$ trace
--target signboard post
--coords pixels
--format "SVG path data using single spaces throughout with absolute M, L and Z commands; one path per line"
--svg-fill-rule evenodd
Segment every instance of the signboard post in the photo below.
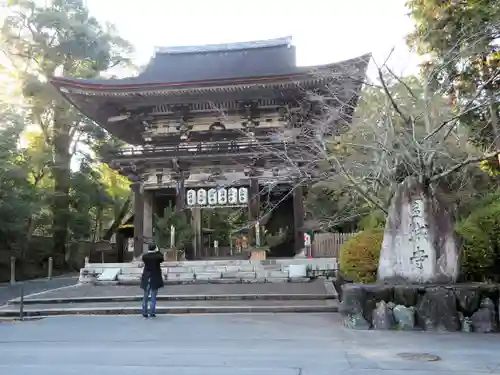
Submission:
M 312 234 L 305 232 L 304 235 L 304 246 L 306 249 L 306 256 L 310 258 L 311 257 L 312 257 L 311 251 L 312 241 Z

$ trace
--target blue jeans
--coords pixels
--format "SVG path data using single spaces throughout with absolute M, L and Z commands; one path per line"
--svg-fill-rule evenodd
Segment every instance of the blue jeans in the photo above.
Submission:
M 156 301 L 157 297 L 158 289 L 151 289 L 150 285 L 149 283 L 147 287 L 144 291 L 142 307 L 142 311 L 143 315 L 147 315 L 148 313 L 148 303 L 149 295 L 151 295 L 150 310 L 151 315 L 155 315 L 156 311 Z

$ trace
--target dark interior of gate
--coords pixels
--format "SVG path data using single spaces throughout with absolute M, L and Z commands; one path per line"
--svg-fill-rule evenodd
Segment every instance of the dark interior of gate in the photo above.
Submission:
M 165 212 L 166 207 L 173 207 L 191 223 L 194 233 L 192 242 L 183 245 L 187 257 L 194 259 L 216 256 L 214 241 L 219 248 L 219 256 L 227 256 L 226 244 L 232 249 L 239 246 L 235 240 L 246 242 L 251 247 L 268 244 L 270 257 L 291 257 L 303 248 L 304 196 L 311 181 L 303 175 L 315 172 L 309 155 L 297 140 L 284 139 L 283 134 L 298 129 L 309 135 L 318 130 L 309 119 L 321 108 L 310 100 L 309 92 L 324 93 L 335 97 L 335 102 L 344 103 L 338 108 L 337 129 L 347 124 L 354 110 L 370 56 L 366 55 L 336 63 L 311 67 L 300 67 L 296 65 L 295 48 L 289 37 L 262 41 L 217 45 L 159 48 L 146 68 L 138 76 L 122 79 L 92 80 L 54 78 L 50 81 L 76 108 L 127 145 L 118 149 L 109 148 L 105 162 L 130 180 L 134 198 L 134 210 L 127 234 L 134 236 L 122 241 L 127 252 L 126 258 L 139 256 L 154 238 L 154 220 Z M 233 211 L 243 213 L 240 228 L 231 228 L 231 242 L 222 233 L 215 233 L 209 222 L 217 210 L 225 212 Z M 231 251 L 229 256 L 238 256 Z

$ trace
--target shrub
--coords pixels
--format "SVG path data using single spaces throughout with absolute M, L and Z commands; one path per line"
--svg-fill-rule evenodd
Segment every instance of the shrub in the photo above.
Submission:
M 375 228 L 364 231 L 348 240 L 341 249 L 339 259 L 341 273 L 350 278 L 355 282 L 368 283 L 373 282 L 376 280 L 380 251 L 382 243 L 384 231 L 382 228 Z
M 500 266 L 499 262 L 500 252 L 500 200 L 488 202 L 471 212 L 467 218 L 459 222 L 456 227 L 456 231 L 461 238 L 462 243 L 461 264 L 463 277 L 470 281 L 486 281 L 491 280 L 498 281 L 500 278 Z

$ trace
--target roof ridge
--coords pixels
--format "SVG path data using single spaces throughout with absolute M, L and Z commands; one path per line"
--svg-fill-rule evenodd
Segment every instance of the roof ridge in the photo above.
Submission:
M 162 47 L 156 47 L 155 54 L 177 54 L 200 53 L 216 52 L 235 51 L 249 49 L 265 48 L 283 46 L 289 46 L 292 42 L 292 36 L 285 36 L 287 37 L 276 38 L 272 39 L 230 43 L 200 45 L 182 46 Z

